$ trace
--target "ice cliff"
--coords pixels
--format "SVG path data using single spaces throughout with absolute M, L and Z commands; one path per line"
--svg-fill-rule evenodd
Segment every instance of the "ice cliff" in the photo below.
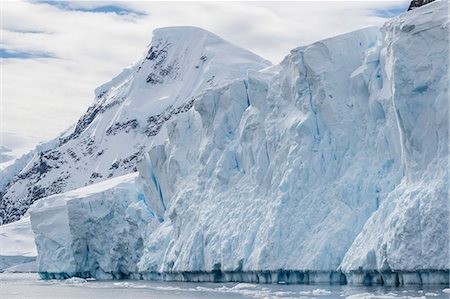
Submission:
M 379 208 L 368 220 L 348 251 L 342 263 L 342 268 L 346 270 L 365 269 L 374 269 L 388 272 L 397 270 L 412 271 L 427 269 L 449 270 L 450 266 L 449 235 L 449 215 L 450 203 L 448 195 L 448 162 L 449 97 L 448 90 L 449 84 L 448 69 L 449 51 L 447 2 L 441 2 L 423 7 L 407 17 L 395 19 L 383 28 L 383 42 L 387 46 L 380 49 L 380 60 L 384 67 L 386 89 L 390 91 L 391 109 L 395 114 L 400 140 L 398 161 L 403 174 L 400 181 L 392 191 L 388 193 Z M 411 274 L 407 279 L 418 280 L 417 274 Z
M 246 76 L 225 85 L 189 90 L 192 108 L 167 119 L 137 166 L 139 172 L 80 189 L 39 200 L 31 210 L 31 221 L 36 238 L 39 270 L 43 277 L 92 276 L 99 278 L 129 278 L 210 281 L 380 283 L 391 285 L 415 283 L 448 283 L 449 275 L 448 124 L 448 63 L 449 43 L 447 1 L 437 1 L 390 20 L 381 28 L 366 28 L 295 49 L 277 66 L 259 71 L 251 69 Z M 113 80 L 108 90 L 129 90 L 129 94 L 139 94 L 141 90 Z M 136 116 L 142 104 L 152 106 L 152 102 L 143 101 L 132 108 L 125 108 L 119 113 Z M 152 84 L 162 79 L 146 70 L 144 79 Z M 177 89 L 174 93 L 190 88 L 190 84 Z M 164 89 L 156 89 L 154 93 L 165 93 Z
M 207 31 L 191 27 L 155 29 L 152 41 L 143 57 L 112 80 L 96 89 L 96 97 L 94 102 L 76 124 L 57 138 L 39 146 L 33 151 L 19 159 L 1 172 L 0 185 L 0 224 L 14 221 L 20 218 L 34 201 L 40 198 L 96 183 L 111 178 L 136 171 L 136 164 L 150 148 L 153 138 L 162 131 L 157 138 L 165 138 L 164 123 L 174 116 L 187 111 L 192 107 L 194 96 L 204 89 L 223 85 L 230 81 L 245 75 L 249 69 L 259 70 L 271 64 L 255 54 L 231 44 Z

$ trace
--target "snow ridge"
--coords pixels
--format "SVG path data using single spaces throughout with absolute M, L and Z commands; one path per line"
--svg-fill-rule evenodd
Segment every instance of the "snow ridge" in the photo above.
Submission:
M 231 80 L 245 76 L 249 69 L 259 70 L 271 64 L 252 53 L 231 44 L 211 33 L 202 29 L 193 27 L 171 27 L 156 30 L 147 52 L 143 58 L 109 82 L 97 88 L 95 101 L 72 129 L 58 138 L 42 145 L 3 171 L 0 183 L 0 223 L 8 223 L 19 219 L 33 202 L 40 198 L 70 190 L 136 171 L 136 163 L 147 151 L 165 122 L 175 115 L 188 111 L 192 106 L 196 96 L 208 88 L 222 85 Z
M 167 120 L 148 151 L 137 165 L 138 175 L 118 177 L 109 183 L 52 197 L 38 201 L 31 210 L 31 220 L 39 253 L 38 266 L 44 278 L 81 275 L 103 278 L 131 277 L 149 279 L 210 281 L 285 282 L 379 283 L 389 285 L 431 283 L 448 284 L 449 275 L 448 126 L 448 22 L 446 1 L 437 1 L 390 20 L 381 28 L 367 28 L 294 49 L 279 66 L 257 71 L 249 71 L 247 76 L 220 86 L 205 89 L 195 97 L 192 108 Z M 161 84 L 157 73 L 148 79 L 155 86 Z M 60 231 L 51 230 L 55 223 L 62 223 Z M 161 45 L 154 56 L 165 55 Z

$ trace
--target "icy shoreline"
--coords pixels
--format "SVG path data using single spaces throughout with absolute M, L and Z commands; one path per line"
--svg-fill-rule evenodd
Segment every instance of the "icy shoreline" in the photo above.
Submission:
M 220 283 L 172 282 L 137 280 L 115 280 L 103 281 L 79 278 L 49 281 L 39 279 L 39 275 L 27 273 L 17 274 L 6 273 L 0 275 L 0 285 L 2 285 L 2 294 L 8 294 L 8 299 L 37 298 L 48 298 L 48 294 L 58 294 L 60 298 L 76 299 L 81 298 L 111 299 L 118 298 L 127 298 L 190 299 L 194 298 L 237 299 L 252 298 L 259 299 L 264 298 L 268 299 L 309 298 L 334 299 L 338 298 L 357 299 L 381 298 L 386 299 L 400 299 L 425 298 L 448 299 L 450 289 L 442 286 L 408 286 L 400 287 L 374 286 L 357 286 L 336 284 L 332 285 L 302 284 L 262 284 L 240 283 Z
M 257 72 L 249 71 L 247 76 L 220 87 L 207 88 L 192 100 L 187 111 L 165 120 L 163 133 L 137 165 L 137 172 L 38 200 L 30 210 L 31 223 L 38 251 L 37 266 L 43 278 L 92 277 L 101 280 L 128 278 L 167 281 L 222 282 L 372 284 L 376 285 L 449 284 L 448 125 L 448 19 L 443 9 L 448 3 L 437 2 L 390 20 L 381 28 L 370 27 L 294 49 L 279 66 Z M 173 28 L 166 32 L 169 36 L 181 36 L 185 29 Z M 168 85 L 155 83 L 147 89 L 167 90 Z M 172 45 L 174 56 L 179 47 L 190 49 L 178 41 Z
M 366 285 L 400 286 L 409 285 L 440 285 L 449 286 L 449 270 L 432 270 L 388 272 L 370 271 L 366 271 L 345 273 L 340 271 L 310 271 L 288 270 L 277 270 L 275 271 L 266 270 L 262 271 L 210 271 L 212 272 L 200 271 L 169 272 L 163 273 L 158 272 L 138 273 L 107 273 L 105 279 L 131 279 L 136 280 L 194 282 L 209 282 L 220 283 L 233 282 L 250 283 L 269 284 L 273 283 L 284 284 L 315 284 Z M 88 272 L 76 273 L 59 273 L 39 272 L 41 279 L 66 279 L 72 277 L 79 277 L 88 278 L 93 276 Z

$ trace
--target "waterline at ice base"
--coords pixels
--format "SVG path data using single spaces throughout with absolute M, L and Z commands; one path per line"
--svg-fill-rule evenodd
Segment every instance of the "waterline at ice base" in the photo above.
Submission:
M 57 173 L 52 164 L 66 158 L 64 165 L 77 165 L 78 161 L 107 161 L 111 155 L 117 155 L 116 165 L 99 162 L 99 171 L 87 174 L 82 168 L 69 179 L 66 191 L 37 200 L 29 211 L 38 252 L 38 270 L 42 278 L 93 277 L 97 279 L 135 279 L 207 282 L 377 284 L 392 286 L 414 284 L 449 284 L 449 225 L 450 203 L 448 196 L 449 99 L 448 94 L 449 26 L 447 1 L 435 1 L 395 17 L 381 27 L 365 28 L 294 49 L 276 66 L 247 51 L 236 47 L 207 31 L 191 27 L 173 27 L 156 30 L 146 57 L 97 90 L 97 100 L 73 130 L 49 146 L 47 155 L 56 158 L 43 168 L 30 168 L 29 180 L 38 172 Z M 131 151 L 119 151 L 113 144 L 127 144 Z M 21 189 L 19 180 L 5 191 Z M 83 143 L 83 153 L 73 150 Z M 95 183 L 83 188 L 90 179 Z

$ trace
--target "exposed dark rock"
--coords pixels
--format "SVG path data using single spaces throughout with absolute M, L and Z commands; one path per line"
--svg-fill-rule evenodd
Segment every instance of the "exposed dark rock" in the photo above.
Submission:
M 413 0 L 413 2 L 412 0 L 408 9 L 408 11 L 409 11 L 422 6 L 432 2 L 435 0 Z
M 135 129 L 139 126 L 139 125 L 138 121 L 135 119 L 124 122 L 120 123 L 121 122 L 117 122 L 106 130 L 106 134 L 107 136 L 116 134 L 120 131 L 125 131 L 127 134 L 130 130 Z
M 71 184 L 67 170 L 74 169 L 81 171 L 81 169 L 88 169 L 89 157 L 95 158 L 103 155 L 105 149 L 99 149 L 99 144 L 91 137 L 77 139 L 94 121 L 98 117 L 111 108 L 127 100 L 122 96 L 110 97 L 107 91 L 100 94 L 95 102 L 78 121 L 72 133 L 65 137 L 59 139 L 59 145 L 50 150 L 37 153 L 31 161 L 29 166 L 12 178 L 0 192 L 0 224 L 8 223 L 19 219 L 27 211 L 29 206 L 37 200 L 41 198 L 66 191 L 67 187 Z M 170 120 L 172 116 L 189 111 L 193 106 L 195 98 L 191 98 L 187 102 L 176 107 L 169 106 L 160 114 L 149 116 L 146 124 L 140 124 L 136 118 L 122 122 L 116 122 L 105 131 L 105 137 L 112 136 L 120 132 L 142 134 L 143 138 L 157 135 L 166 121 Z M 168 78 L 176 80 L 179 67 L 177 60 L 167 63 L 167 48 L 170 44 L 161 42 L 157 47 L 152 47 L 144 61 L 152 61 L 150 81 L 157 82 L 162 82 Z M 136 149 L 130 156 L 113 161 L 107 172 L 103 173 L 97 172 L 92 173 L 90 179 L 83 185 L 88 185 L 98 181 L 131 172 L 137 171 L 136 164 L 146 150 L 146 146 L 142 146 Z M 21 184 L 24 193 L 18 196 L 15 189 Z M 67 142 L 71 140 L 77 140 L 73 146 L 67 146 Z M 207 58 L 205 54 L 200 59 L 200 63 L 205 62 Z M 62 169 L 61 173 L 56 173 L 56 169 Z
M 146 59 L 152 61 L 153 65 L 152 70 L 146 78 L 146 82 L 152 84 L 161 84 L 165 82 L 165 78 L 169 77 L 173 79 L 177 78 L 177 72 L 179 68 L 177 60 L 175 60 L 169 63 L 167 61 L 167 50 L 170 45 L 167 41 L 161 41 L 154 46 L 150 47 Z
M 90 177 L 91 179 L 102 178 L 102 175 L 99 173 L 95 172 L 93 173 L 92 173 Z
M 147 120 L 147 128 L 144 132 L 149 136 L 154 136 L 158 134 L 161 128 L 165 122 L 169 120 L 172 116 L 189 111 L 193 106 L 194 102 L 194 98 L 191 98 L 189 101 L 175 108 L 171 106 L 167 108 L 161 113 L 157 115 L 151 116 Z
M 82 156 L 91 156 L 95 150 L 96 148 L 96 144 L 94 140 L 95 139 L 89 138 L 84 142 L 85 146 L 85 150 L 82 154 L 84 155 Z
M 111 170 L 114 169 L 118 169 L 120 164 L 120 161 L 115 161 L 111 166 L 109 169 Z
M 107 92 L 108 91 L 103 91 L 98 95 L 97 96 L 98 100 L 99 99 L 103 97 Z
M 102 98 L 101 101 L 97 102 L 93 105 L 89 107 L 85 114 L 79 119 L 75 128 L 73 132 L 69 135 L 65 137 L 60 139 L 60 146 L 66 143 L 70 140 L 74 139 L 80 135 L 93 121 L 96 117 L 98 115 L 104 112 L 114 106 L 119 104 L 124 101 L 124 98 L 117 99 L 106 103 L 108 99 L 106 98 Z
M 79 160 L 75 152 L 73 150 L 69 149 L 67 149 L 67 153 L 75 160 L 77 160 L 77 159 Z
M 215 85 L 214 84 L 214 82 L 215 76 L 213 75 L 212 77 L 207 80 L 207 83 L 211 86 Z

